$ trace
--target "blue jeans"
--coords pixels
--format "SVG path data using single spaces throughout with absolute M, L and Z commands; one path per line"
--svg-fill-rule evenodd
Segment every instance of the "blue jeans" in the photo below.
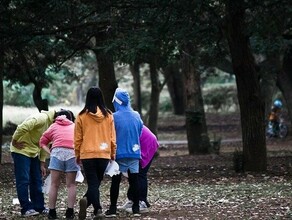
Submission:
M 12 156 L 14 163 L 14 172 L 16 180 L 16 188 L 18 197 L 21 207 L 21 214 L 23 214 L 27 211 L 31 209 L 41 212 L 45 209 L 44 204 L 44 196 L 42 192 L 42 178 L 40 166 L 40 162 L 38 157 L 32 158 L 13 152 Z
M 100 192 L 99 190 L 102 179 L 103 181 L 104 173 L 109 162 L 109 160 L 108 159 L 98 158 L 94 158 L 92 159 L 81 159 L 85 175 L 87 180 L 87 184 L 88 186 L 87 191 L 84 196 L 85 197 L 87 198 L 87 206 L 93 205 L 94 209 L 94 214 L 96 214 L 98 209 L 102 209 L 100 201 Z

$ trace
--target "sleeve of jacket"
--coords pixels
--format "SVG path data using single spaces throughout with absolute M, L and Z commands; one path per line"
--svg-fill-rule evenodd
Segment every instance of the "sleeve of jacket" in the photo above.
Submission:
M 49 154 L 42 148 L 40 151 L 40 155 L 39 158 L 41 162 L 45 162 L 45 161 Z
M 114 122 L 113 116 L 111 119 L 111 159 L 114 159 L 115 161 L 116 155 L 116 132 Z
M 51 131 L 52 133 L 52 126 L 50 126 L 42 135 L 40 139 L 39 144 L 40 147 L 45 146 L 47 146 L 52 140 Z
M 78 115 L 75 122 L 74 135 L 74 146 L 75 154 L 76 158 L 80 158 L 80 147 L 82 143 L 83 139 L 82 128 L 82 122 L 79 116 Z

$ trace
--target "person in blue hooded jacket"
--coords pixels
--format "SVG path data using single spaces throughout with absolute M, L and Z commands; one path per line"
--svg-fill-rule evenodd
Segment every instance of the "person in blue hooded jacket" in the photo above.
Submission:
M 132 211 L 134 216 L 136 217 L 140 216 L 139 205 L 138 179 L 139 167 L 139 162 L 141 157 L 140 142 L 139 138 L 142 132 L 143 122 L 141 118 L 139 113 L 133 110 L 131 106 L 129 93 L 125 90 L 117 88 L 114 95 L 113 99 L 113 103 L 115 110 L 114 115 L 114 121 L 116 132 L 116 142 L 117 146 L 116 153 L 116 161 L 119 165 L 119 169 L 121 173 L 112 177 L 110 192 L 110 208 L 105 213 L 105 217 L 116 217 L 117 204 L 117 200 L 119 195 L 119 188 L 121 180 L 122 173 L 126 173 L 128 177 L 129 187 L 133 193 L 133 200 Z

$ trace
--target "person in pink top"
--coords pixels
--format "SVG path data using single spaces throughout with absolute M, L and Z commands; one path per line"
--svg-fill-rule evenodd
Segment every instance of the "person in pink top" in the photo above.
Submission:
M 141 157 L 139 165 L 139 172 L 138 176 L 139 186 L 139 201 L 140 211 L 141 213 L 145 213 L 149 211 L 148 209 L 150 205 L 147 199 L 148 191 L 148 181 L 147 174 L 150 167 L 153 159 L 158 149 L 159 145 L 157 138 L 150 130 L 149 128 L 144 125 L 143 124 L 142 133 L 140 137 Z M 117 209 L 126 210 L 127 212 L 131 212 L 131 208 L 133 203 L 132 197 L 133 199 L 131 188 L 129 188 L 127 194 L 128 200 L 123 206 L 119 207 Z
M 67 204 L 68 206 L 65 215 L 67 219 L 74 219 L 74 210 L 73 210 L 76 198 L 76 184 L 75 180 L 77 172 L 80 169 L 76 161 L 73 143 L 74 143 L 74 129 L 75 127 L 74 122 L 75 118 L 72 112 L 68 110 L 62 109 L 58 114 L 54 122 L 43 134 L 40 139 L 39 144 L 41 148 L 42 148 L 50 154 L 50 159 L 49 168 L 51 176 L 51 184 L 49 192 L 49 210 L 48 219 L 57 219 L 56 207 L 57 195 L 61 180 L 61 175 L 64 171 L 66 174 L 66 183 L 68 194 Z M 49 147 L 50 143 L 52 145 Z

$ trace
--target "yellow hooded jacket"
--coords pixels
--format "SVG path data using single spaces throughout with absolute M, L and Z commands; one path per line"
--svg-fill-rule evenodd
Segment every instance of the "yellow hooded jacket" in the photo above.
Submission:
M 116 136 L 113 118 L 113 114 L 108 114 L 107 118 L 102 114 L 101 110 L 98 108 L 96 113 L 86 112 L 82 114 L 77 116 L 75 123 L 74 140 L 74 145 L 76 158 L 85 159 L 99 158 L 110 159 L 115 159 L 116 151 Z
M 25 146 L 23 149 L 19 149 L 15 147 L 11 144 L 10 149 L 10 151 L 24 155 L 28 157 L 35 157 L 39 155 L 40 159 L 40 161 L 45 162 L 46 156 L 47 158 L 47 153 L 41 148 L 39 146 L 39 140 L 41 136 L 48 128 L 53 122 L 55 114 L 55 110 L 51 110 L 53 111 L 41 111 L 41 113 L 38 113 L 30 116 L 24 120 L 21 124 L 17 126 L 17 128 L 12 137 L 12 140 L 15 140 L 19 142 L 25 142 Z

